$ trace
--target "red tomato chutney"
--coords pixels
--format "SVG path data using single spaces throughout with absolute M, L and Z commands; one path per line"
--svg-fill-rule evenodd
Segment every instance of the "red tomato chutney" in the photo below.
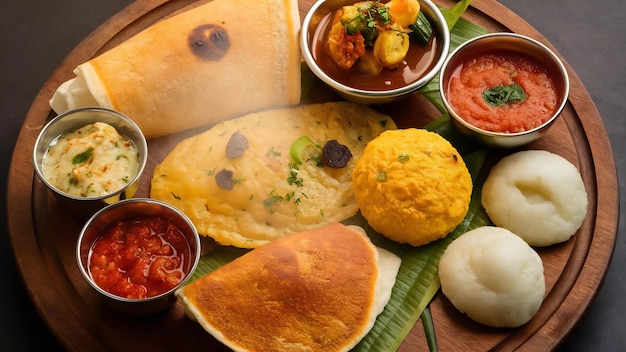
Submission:
M 117 222 L 109 228 L 95 241 L 90 250 L 88 267 L 92 278 L 99 287 L 114 295 L 131 299 L 138 299 L 156 296 L 168 291 L 180 283 L 185 277 L 190 268 L 191 249 L 189 244 L 182 232 L 167 220 L 159 217 L 148 217 Z
M 502 133 L 516 133 L 530 130 L 543 124 L 552 117 L 558 108 L 559 101 L 558 90 L 552 74 L 535 60 L 529 57 L 506 52 L 488 52 L 467 60 L 457 67 L 452 74 L 447 89 L 447 97 L 450 105 L 456 113 L 469 123 L 483 130 Z M 490 105 L 483 96 L 484 91 L 496 87 L 514 85 L 521 85 L 526 95 L 525 100 L 512 102 L 497 106 Z

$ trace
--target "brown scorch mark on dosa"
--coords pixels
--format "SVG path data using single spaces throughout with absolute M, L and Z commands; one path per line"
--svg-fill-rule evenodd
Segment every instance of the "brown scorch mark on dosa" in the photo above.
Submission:
M 226 53 L 230 47 L 230 39 L 227 31 L 224 27 L 214 24 L 204 24 L 196 27 L 192 30 L 188 38 L 188 43 L 191 50 L 196 56 L 202 60 L 211 61 L 219 61 Z

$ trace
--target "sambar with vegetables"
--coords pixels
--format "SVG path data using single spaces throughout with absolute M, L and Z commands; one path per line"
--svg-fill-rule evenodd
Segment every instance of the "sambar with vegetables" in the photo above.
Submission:
M 324 16 L 315 31 L 311 50 L 319 67 L 332 78 L 343 84 L 357 89 L 370 90 L 386 90 L 400 88 L 418 80 L 429 72 L 437 62 L 440 43 L 433 26 L 420 8 L 420 3 L 416 0 L 392 0 L 385 3 L 378 1 L 364 1 L 344 6 Z

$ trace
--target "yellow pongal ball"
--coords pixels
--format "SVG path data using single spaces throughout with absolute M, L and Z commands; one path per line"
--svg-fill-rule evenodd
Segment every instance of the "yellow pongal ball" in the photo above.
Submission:
M 438 134 L 422 129 L 411 128 L 386 131 L 368 143 L 362 155 L 356 163 L 352 176 L 354 195 L 362 214 L 374 230 L 395 241 L 416 246 L 422 245 L 444 237 L 456 227 L 464 218 L 468 210 L 472 191 L 472 180 L 466 165 L 457 150 L 445 139 Z

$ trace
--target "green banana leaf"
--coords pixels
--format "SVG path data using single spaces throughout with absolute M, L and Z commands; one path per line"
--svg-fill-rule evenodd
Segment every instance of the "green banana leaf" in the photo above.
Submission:
M 486 150 L 472 143 L 457 132 L 451 125 L 439 93 L 438 75 L 430 82 L 417 92 L 423 95 L 442 112 L 442 117 L 423 127 L 441 135 L 452 143 L 462 156 L 472 176 L 474 188 L 468 212 L 464 220 L 447 237 L 423 246 L 417 247 L 396 243 L 377 233 L 370 227 L 360 213 L 342 223 L 362 226 L 376 245 L 394 252 L 403 259 L 390 300 L 385 309 L 377 318 L 375 325 L 353 350 L 358 351 L 396 351 L 417 322 L 422 317 L 430 350 L 436 352 L 436 342 L 432 320 L 428 306 L 440 287 L 437 271 L 439 260 L 447 247 L 452 241 L 471 229 L 491 224 L 480 202 L 480 192 L 485 176 L 482 167 L 487 154 Z M 487 32 L 486 30 L 460 17 L 472 0 L 462 0 L 449 9 L 441 9 L 451 30 L 451 50 L 467 40 Z M 226 264 L 250 250 L 230 247 L 218 247 L 208 255 L 203 256 L 189 282 L 205 275 Z M 302 69 L 302 95 L 306 97 L 317 79 L 304 63 Z

